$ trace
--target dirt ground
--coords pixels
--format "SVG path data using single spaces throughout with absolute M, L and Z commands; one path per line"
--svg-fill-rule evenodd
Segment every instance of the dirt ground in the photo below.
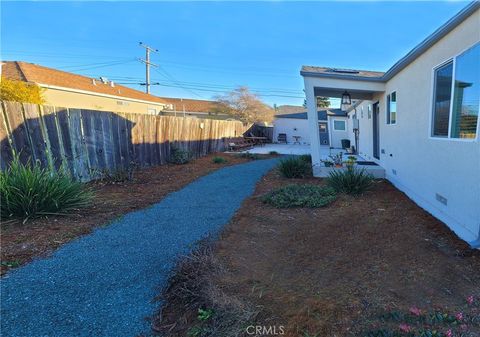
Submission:
M 170 164 L 142 169 L 134 172 L 132 180 L 119 183 L 101 181 L 88 183 L 95 193 L 95 199 L 91 206 L 68 216 L 57 216 L 35 219 L 24 224 L 20 222 L 2 222 L 1 227 L 1 268 L 2 274 L 11 268 L 17 267 L 24 264 L 33 258 L 47 254 L 61 245 L 81 235 L 89 233 L 96 227 L 105 225 L 122 215 L 128 212 L 143 208 L 159 201 L 168 194 L 181 188 L 198 178 L 219 168 L 244 162 L 249 160 L 233 155 L 221 153 L 219 154 L 212 154 L 183 165 Z M 211 161 L 214 156 L 221 156 L 227 159 L 228 163 L 216 164 Z
M 221 296 L 255 308 L 256 314 L 247 324 L 277 328 L 266 335 L 301 336 L 305 337 L 364 336 L 366 332 L 386 328 L 397 331 L 403 319 L 391 313 L 407 313 L 409 325 L 416 326 L 415 315 L 409 314 L 412 307 L 420 309 L 422 313 L 436 311 L 446 313 L 463 312 L 465 324 L 458 325 L 467 332 L 461 336 L 480 336 L 480 314 L 478 302 L 480 294 L 480 251 L 471 249 L 454 235 L 446 226 L 413 203 L 409 198 L 386 181 L 377 181 L 371 190 L 359 197 L 340 196 L 335 202 L 324 208 L 314 209 L 277 209 L 262 203 L 259 197 L 277 187 L 293 182 L 325 184 L 319 179 L 286 180 L 273 170 L 258 183 L 255 194 L 245 202 L 213 247 L 214 260 L 223 266 L 212 268 L 215 272 L 200 277 L 212 289 L 221 290 Z M 162 331 L 165 336 L 202 336 L 202 328 L 210 318 L 198 315 L 199 305 L 190 305 L 167 290 L 162 298 L 168 298 L 160 314 L 154 317 L 154 329 Z M 473 294 L 476 304 L 467 309 L 466 299 Z M 447 325 L 440 324 L 441 334 L 431 336 L 448 336 Z M 218 299 L 207 299 L 203 306 L 218 303 Z M 232 332 L 231 336 L 249 336 L 244 331 Z M 390 313 L 392 321 L 379 319 Z M 402 326 L 407 337 L 409 327 Z

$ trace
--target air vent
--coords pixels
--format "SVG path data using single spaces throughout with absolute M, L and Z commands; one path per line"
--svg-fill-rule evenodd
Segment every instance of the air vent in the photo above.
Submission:
M 331 70 L 331 71 L 336 73 L 351 74 L 357 74 L 360 72 L 356 70 L 346 69 L 342 69 L 334 68 L 332 69 Z
M 437 193 L 436 192 L 435 198 L 436 196 L 436 200 L 445 205 L 447 205 L 447 198 Z

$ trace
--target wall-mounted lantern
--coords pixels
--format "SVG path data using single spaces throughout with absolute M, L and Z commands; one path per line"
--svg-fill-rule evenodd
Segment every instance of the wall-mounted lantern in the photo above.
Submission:
M 351 105 L 351 98 L 350 94 L 346 91 L 342 94 L 341 104 L 344 105 Z

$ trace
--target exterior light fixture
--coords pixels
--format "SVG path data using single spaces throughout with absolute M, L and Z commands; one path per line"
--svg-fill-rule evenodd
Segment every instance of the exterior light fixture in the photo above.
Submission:
M 351 98 L 350 94 L 346 91 L 342 94 L 341 104 L 344 105 L 351 105 Z

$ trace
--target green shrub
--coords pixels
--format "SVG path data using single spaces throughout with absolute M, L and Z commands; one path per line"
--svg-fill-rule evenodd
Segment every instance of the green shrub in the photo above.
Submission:
M 190 151 L 181 149 L 179 148 L 173 148 L 171 149 L 170 162 L 172 163 L 182 165 L 180 164 L 185 164 L 191 161 L 192 157 L 192 155 Z
M 16 156 L 5 171 L 0 172 L 1 218 L 20 218 L 26 221 L 31 218 L 44 215 L 63 214 L 76 209 L 87 206 L 91 201 L 93 197 L 93 193 L 81 183 L 75 181 L 65 170 L 61 169 L 58 172 L 53 170 L 41 168 L 37 162 L 35 165 L 29 164 L 23 165 Z
M 364 192 L 372 186 L 374 179 L 372 175 L 367 173 L 364 169 L 359 169 L 352 166 L 347 166 L 347 170 L 335 170 L 331 171 L 327 180 L 328 185 L 330 186 L 338 192 L 353 195 L 358 195 Z
M 303 154 L 305 155 L 300 155 L 299 158 L 310 164 L 312 163 L 312 158 L 310 154 Z
M 237 154 L 238 157 L 243 158 L 249 159 L 252 160 L 256 160 L 260 158 L 258 154 L 256 154 L 248 152 L 243 152 L 245 153 L 241 153 Z
M 290 157 L 279 161 L 278 168 L 280 172 L 284 177 L 289 178 L 303 178 L 309 175 L 311 175 L 312 171 L 311 164 L 299 157 Z
M 269 151 L 269 154 L 272 155 L 278 155 L 278 152 L 276 151 Z
M 286 208 L 301 207 L 316 208 L 325 206 L 332 202 L 336 199 L 336 193 L 332 188 L 319 186 L 310 184 L 300 185 L 296 184 L 292 184 L 272 191 L 265 195 L 262 199 L 263 202 L 271 205 L 277 208 Z
M 227 162 L 227 159 L 224 158 L 219 156 L 216 156 L 212 158 L 212 162 L 216 164 L 222 164 Z

